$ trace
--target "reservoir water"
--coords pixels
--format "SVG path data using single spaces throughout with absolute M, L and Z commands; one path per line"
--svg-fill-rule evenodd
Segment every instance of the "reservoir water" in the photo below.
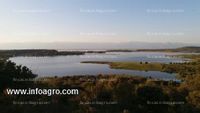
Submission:
M 39 77 L 46 76 L 61 76 L 88 75 L 109 74 L 121 74 L 136 75 L 140 76 L 151 77 L 161 79 L 172 80 L 176 79 L 175 75 L 163 72 L 153 71 L 143 71 L 131 70 L 115 69 L 111 69 L 108 65 L 104 64 L 90 64 L 80 63 L 83 61 L 124 61 L 151 62 L 159 62 L 163 63 L 176 62 L 183 62 L 183 59 L 175 57 L 169 57 L 169 55 L 175 55 L 175 53 L 169 53 L 149 52 L 110 52 L 106 53 L 90 53 L 83 55 L 75 56 L 77 55 L 71 56 L 65 56 L 43 57 L 13 57 L 9 59 L 17 64 L 17 65 L 21 65 L 26 66 L 31 69 L 33 73 L 38 74 Z

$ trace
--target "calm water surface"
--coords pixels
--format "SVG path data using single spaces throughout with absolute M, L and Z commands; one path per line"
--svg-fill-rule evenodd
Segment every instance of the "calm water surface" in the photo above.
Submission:
M 96 75 L 101 73 L 102 74 L 121 74 L 136 75 L 149 77 L 150 76 L 156 78 L 170 80 L 175 79 L 175 76 L 172 74 L 162 72 L 154 71 L 147 71 L 149 72 L 132 70 L 114 69 L 110 69 L 108 65 L 104 64 L 85 64 L 80 62 L 85 61 L 138 61 L 138 62 L 142 61 L 167 63 L 172 62 L 183 62 L 183 59 L 179 58 L 172 57 L 168 57 L 168 55 L 176 55 L 173 53 L 168 53 L 148 52 L 108 52 L 110 53 L 102 54 L 96 54 L 96 53 L 77 56 L 65 56 L 45 57 L 14 57 L 9 59 L 19 65 L 23 65 L 28 67 L 35 73 L 39 75 L 39 77 L 44 76 L 64 76 L 69 75 L 67 76 L 76 75 Z

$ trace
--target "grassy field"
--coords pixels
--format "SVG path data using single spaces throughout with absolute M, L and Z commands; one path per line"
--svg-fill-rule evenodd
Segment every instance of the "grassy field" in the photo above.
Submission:
M 133 70 L 148 71 L 161 71 L 162 69 L 162 64 L 160 63 L 156 63 L 140 62 L 109 62 L 93 61 L 89 61 L 85 62 L 81 62 L 84 63 L 89 63 L 102 64 L 106 64 L 110 65 L 111 68 L 116 69 L 122 69 Z
M 200 61 L 200 54 L 185 54 L 181 55 L 176 56 L 178 57 L 187 58 L 192 60 L 193 61 L 198 61 L 196 62 Z

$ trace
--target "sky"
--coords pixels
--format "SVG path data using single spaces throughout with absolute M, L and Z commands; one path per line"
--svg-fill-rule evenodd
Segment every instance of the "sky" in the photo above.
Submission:
M 57 42 L 78 43 L 82 42 L 97 43 L 111 43 L 144 42 L 167 43 L 196 43 L 200 42 L 200 4 L 200 0 L 0 0 L 0 44 L 13 43 L 41 43 L 46 42 L 50 43 Z

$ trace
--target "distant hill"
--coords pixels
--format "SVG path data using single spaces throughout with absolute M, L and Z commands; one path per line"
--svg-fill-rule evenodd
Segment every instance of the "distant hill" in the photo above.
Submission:
M 62 56 L 71 55 L 83 55 L 87 53 L 106 53 L 106 51 L 77 51 L 79 50 L 71 51 L 60 51 L 52 49 L 19 49 L 17 50 L 0 50 L 0 57 L 6 57 L 4 58 L 19 56 L 55 56 L 64 55 Z
M 192 53 L 200 53 L 200 47 L 194 46 L 186 46 L 188 47 L 184 47 L 173 49 L 139 49 L 135 50 L 123 49 L 116 49 L 104 51 L 77 51 L 79 50 L 75 51 L 59 51 L 51 49 L 52 50 L 46 49 L 31 49 L 15 50 L 0 50 L 0 57 L 4 57 L 9 58 L 7 57 L 22 56 L 50 56 L 67 55 L 84 55 L 86 53 L 98 53 L 115 52 L 132 52 L 136 51 L 138 52 L 142 51 L 143 52 L 175 52 Z
M 192 53 L 200 53 L 200 47 L 194 46 L 186 46 L 188 47 L 184 47 L 173 49 L 139 49 L 135 51 L 147 51 L 152 52 L 150 51 L 155 52 L 177 52 Z
M 85 54 L 85 52 L 75 51 L 62 51 L 60 52 L 56 50 L 52 50 L 40 49 L 26 49 L 22 50 L 0 50 L 0 57 L 7 57 L 22 56 L 51 56 L 66 55 L 81 55 Z
M 200 45 L 199 42 L 195 43 L 180 43 L 172 42 L 174 43 L 166 42 L 167 43 L 161 42 L 123 42 L 115 43 L 109 42 L 105 43 L 97 42 L 91 42 L 85 43 L 77 42 L 54 42 L 50 43 L 45 42 L 37 43 L 31 43 L 27 42 L 25 43 L 0 43 L 0 48 L 1 50 L 22 49 L 44 49 L 69 50 L 83 50 L 81 49 L 88 50 L 110 50 L 120 49 L 124 50 L 129 49 L 127 50 L 143 49 L 147 49 L 145 48 L 152 49 L 163 49 L 167 48 L 170 49 L 183 47 L 192 46 L 198 46 Z

